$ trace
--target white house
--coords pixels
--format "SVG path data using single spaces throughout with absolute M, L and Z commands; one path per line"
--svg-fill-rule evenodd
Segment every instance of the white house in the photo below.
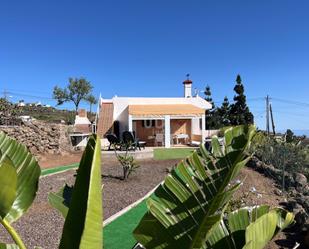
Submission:
M 167 148 L 177 144 L 198 143 L 205 140 L 206 130 L 206 125 L 205 112 L 213 107 L 206 101 L 202 98 L 198 96 L 192 96 L 192 81 L 188 79 L 183 82 L 184 88 L 184 97 L 159 98 L 133 97 L 118 97 L 116 96 L 111 99 L 105 99 L 101 98 L 99 104 L 99 114 L 97 126 L 97 133 L 102 137 L 109 133 L 114 133 L 119 136 L 125 131 L 134 131 L 136 137 L 145 142 L 151 146 L 161 145 Z

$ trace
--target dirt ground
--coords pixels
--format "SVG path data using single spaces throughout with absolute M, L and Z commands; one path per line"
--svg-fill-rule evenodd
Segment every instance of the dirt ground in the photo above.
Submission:
M 81 150 L 76 152 L 72 153 L 63 155 L 53 155 L 49 154 L 41 155 L 37 158 L 39 163 L 40 167 L 44 169 L 45 168 L 49 168 L 54 167 L 67 165 L 79 162 L 81 158 L 82 154 Z
M 136 172 L 132 174 L 128 180 L 124 181 L 119 179 L 122 175 L 122 170 L 117 161 L 104 161 L 102 168 L 102 177 L 104 184 L 103 195 L 104 220 L 142 197 L 162 181 L 167 173 L 166 169 L 176 164 L 180 160 L 169 160 L 163 161 L 147 160 L 143 160 Z M 76 170 L 71 170 L 66 172 L 41 178 L 40 180 L 38 193 L 33 205 L 27 213 L 19 220 L 14 225 L 14 226 L 26 243 L 29 248 L 36 246 L 53 249 L 57 247 L 62 232 L 62 228 L 64 220 L 60 214 L 48 204 L 47 197 L 49 192 L 55 192 L 66 183 L 73 184 L 75 179 L 74 176 Z M 246 178 L 243 184 L 235 197 L 237 199 L 251 192 L 245 199 L 245 203 L 251 205 L 264 204 L 268 204 L 272 206 L 278 206 L 280 202 L 284 200 L 284 197 L 276 195 L 276 187 L 273 181 L 248 168 L 244 168 L 241 173 L 238 179 L 242 180 Z M 80 155 L 76 155 L 64 158 L 65 162 L 60 159 L 46 157 L 41 163 L 41 167 L 47 167 L 69 164 L 79 160 Z M 280 234 L 275 240 L 268 245 L 267 249 L 292 248 L 290 245 L 296 242 L 292 241 L 289 244 L 285 242 L 286 235 Z M 8 237 L 0 228 L 0 241 L 9 241 Z M 250 192 L 254 187 L 256 191 Z

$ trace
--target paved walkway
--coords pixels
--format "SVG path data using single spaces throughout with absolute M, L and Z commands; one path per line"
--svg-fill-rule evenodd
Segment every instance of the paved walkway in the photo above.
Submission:
M 152 159 L 154 154 L 154 150 L 153 147 L 147 147 L 144 149 L 140 149 L 142 150 L 137 149 L 136 151 L 130 151 L 129 153 L 134 156 L 135 159 Z M 111 151 L 102 151 L 102 158 L 115 158 L 115 153 L 112 149 Z M 117 151 L 117 153 L 121 154 L 125 154 L 127 152 L 123 151 Z

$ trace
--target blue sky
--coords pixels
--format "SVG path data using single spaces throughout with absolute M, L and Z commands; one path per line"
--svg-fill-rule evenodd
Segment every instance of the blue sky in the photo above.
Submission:
M 183 92 L 182 82 L 185 78 L 186 73 L 190 73 L 195 87 L 202 91 L 208 83 L 212 90 L 214 100 L 219 104 L 226 94 L 232 102 L 235 79 L 238 73 L 242 76 L 249 105 L 256 117 L 257 125 L 263 129 L 265 125 L 264 98 L 268 93 L 273 99 L 274 118 L 278 129 L 309 129 L 309 101 L 308 97 L 309 87 L 309 26 L 309 1 L 264 0 L 266 1 L 181 1 L 134 1 L 11 1 L 0 2 L 0 90 L 11 91 L 12 100 L 24 99 L 28 101 L 40 100 L 44 103 L 55 104 L 50 98 L 54 85 L 65 86 L 69 77 L 84 76 L 93 83 L 95 96 L 101 92 L 104 97 L 121 96 L 182 96 Z M 285 103 L 274 98 L 292 101 Z M 68 109 L 72 105 L 65 105 Z

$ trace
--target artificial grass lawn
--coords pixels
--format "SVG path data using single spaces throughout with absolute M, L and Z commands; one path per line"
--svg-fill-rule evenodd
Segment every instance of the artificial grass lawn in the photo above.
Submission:
M 190 155 L 195 149 L 196 148 L 157 148 L 155 149 L 154 150 L 154 159 L 157 160 L 178 159 L 181 159 L 186 157 Z
M 143 201 L 133 208 L 128 211 L 107 225 L 103 229 L 103 238 L 104 248 L 113 249 L 132 249 L 136 242 L 134 238 L 132 233 L 147 210 L 146 201 L 147 200 L 143 200 Z
M 43 176 L 51 174 L 60 172 L 75 168 L 77 168 L 79 164 L 80 163 L 75 163 L 73 164 L 72 164 L 64 166 L 60 166 L 52 168 L 46 169 L 41 170 L 41 176 Z

